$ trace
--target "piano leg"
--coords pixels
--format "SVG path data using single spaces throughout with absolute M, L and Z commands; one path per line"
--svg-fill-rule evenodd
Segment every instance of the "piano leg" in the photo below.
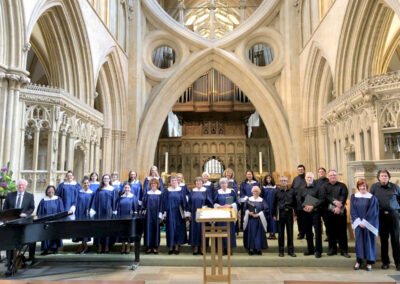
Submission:
M 6 277 L 9 277 L 16 274 L 17 270 L 17 261 L 18 251 L 16 250 L 7 250 L 6 255 L 7 253 L 7 270 L 5 274 Z
M 135 237 L 135 242 L 134 240 L 135 246 L 135 260 L 131 267 L 131 270 L 135 270 L 139 267 L 140 259 L 140 248 L 141 238 L 142 237 L 139 236 Z

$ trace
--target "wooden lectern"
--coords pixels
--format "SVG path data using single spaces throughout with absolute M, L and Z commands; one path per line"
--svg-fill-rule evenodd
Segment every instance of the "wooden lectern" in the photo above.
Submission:
M 232 208 L 208 208 L 206 209 L 198 209 L 196 213 L 196 222 L 203 223 L 202 228 L 202 236 L 203 244 L 202 248 L 203 258 L 203 278 L 204 284 L 208 282 L 226 282 L 231 283 L 231 258 L 230 231 L 230 222 L 236 222 L 236 211 Z M 207 274 L 206 243 L 206 238 L 210 238 L 211 242 L 211 274 Z M 222 238 L 227 238 L 227 274 L 223 274 L 223 251 Z M 218 243 L 218 274 L 216 270 L 216 240 Z M 215 222 L 226 222 L 226 226 L 217 226 Z

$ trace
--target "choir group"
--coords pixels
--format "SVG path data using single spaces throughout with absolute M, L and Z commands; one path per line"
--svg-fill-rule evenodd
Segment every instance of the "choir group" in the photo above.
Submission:
M 231 226 L 231 248 L 236 247 L 236 235 L 243 230 L 243 244 L 250 255 L 261 255 L 263 250 L 268 248 L 267 235 L 269 240 L 275 240 L 278 233 L 279 256 L 284 257 L 285 233 L 286 229 L 288 255 L 295 257 L 293 241 L 293 222 L 297 219 L 299 232 L 298 239 L 307 238 L 307 249 L 303 255 L 313 255 L 319 259 L 322 254 L 322 226 L 324 222 L 329 248 L 327 256 L 338 254 L 338 250 L 344 257 L 348 258 L 346 203 L 348 196 L 347 186 L 337 180 L 337 172 L 332 170 L 327 173 L 323 167 L 318 170 L 318 180 L 311 171 L 306 174 L 304 165 L 298 165 L 298 175 L 288 187 L 288 177 L 280 176 L 278 188 L 271 174 L 266 176 L 260 186 L 251 170 L 247 171 L 245 180 L 238 186 L 232 169 L 226 169 L 222 177 L 215 185 L 209 180 L 210 176 L 206 172 L 194 180 L 195 187 L 189 191 L 181 173 L 171 176 L 169 186 L 165 186 L 158 172 L 157 167 L 153 166 L 143 185 L 134 171 L 129 172 L 127 181 L 121 183 L 118 179 L 118 173 L 106 174 L 98 182 L 98 175 L 93 173 L 82 181 L 83 188 L 75 179 L 71 170 L 66 175 L 66 180 L 57 187 L 48 186 L 37 210 L 37 215 L 41 216 L 68 211 L 77 219 L 96 218 L 128 217 L 138 214 L 144 215 L 144 242 L 147 254 L 158 254 L 161 227 L 165 226 L 166 234 L 166 241 L 170 254 L 179 254 L 179 247 L 187 243 L 193 247 L 193 255 L 201 254 L 203 245 L 202 240 L 201 223 L 196 222 L 196 210 L 200 208 L 211 208 L 228 207 L 240 212 L 240 217 L 235 226 Z M 381 241 L 382 269 L 388 269 L 390 261 L 388 254 L 388 240 L 390 236 L 396 268 L 400 271 L 399 229 L 400 188 L 389 181 L 390 175 L 387 170 L 380 170 L 377 176 L 378 180 L 368 193 L 368 185 L 365 179 L 360 179 L 357 183 L 357 192 L 350 196 L 350 213 L 356 240 L 356 262 L 354 269 L 364 268 L 369 271 L 376 258 L 376 236 L 380 235 Z M 132 239 L 124 237 L 93 239 L 99 253 L 108 253 L 113 243 L 122 243 L 121 253 L 130 253 Z M 55 253 L 62 244 L 61 240 L 42 241 L 42 254 Z M 72 240 L 82 243 L 77 253 L 86 254 L 90 238 Z M 225 255 L 227 244 L 225 238 L 223 244 Z M 186 235 L 189 226 L 189 237 Z

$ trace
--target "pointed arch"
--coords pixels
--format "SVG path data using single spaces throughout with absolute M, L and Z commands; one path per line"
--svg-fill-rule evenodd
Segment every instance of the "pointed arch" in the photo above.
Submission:
M 224 74 L 227 74 L 230 80 L 234 82 L 240 89 L 244 91 L 257 109 L 266 126 L 267 130 L 270 135 L 276 161 L 276 169 L 282 171 L 291 168 L 298 160 L 295 152 L 292 151 L 293 143 L 290 133 L 287 119 L 281 102 L 279 96 L 274 88 L 260 78 L 254 73 L 246 69 L 240 61 L 231 54 L 222 50 L 209 48 L 195 55 L 183 65 L 171 76 L 160 85 L 151 96 L 146 104 L 143 116 L 140 121 L 136 152 L 137 154 L 136 166 L 143 169 L 150 167 L 154 160 L 154 155 L 159 135 L 165 118 L 172 107 L 190 83 L 194 81 L 210 69 L 213 68 Z
M 349 1 L 339 42 L 335 73 L 337 76 L 335 83 L 335 90 L 341 94 L 363 79 L 375 75 L 379 74 L 383 63 L 381 62 L 384 58 L 384 48 L 386 39 L 394 12 L 381 1 L 368 0 L 366 1 Z
M 70 94 L 87 104 L 93 107 L 94 95 L 94 79 L 93 72 L 91 68 L 92 64 L 89 42 L 83 18 L 78 1 L 58 0 L 48 1 L 40 0 L 34 8 L 26 29 L 26 33 L 35 52 L 43 66 L 49 81 L 49 85 L 59 87 L 65 90 Z

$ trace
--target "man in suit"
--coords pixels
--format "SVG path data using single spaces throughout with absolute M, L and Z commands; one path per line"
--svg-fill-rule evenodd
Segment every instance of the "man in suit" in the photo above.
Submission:
M 8 193 L 4 202 L 3 206 L 3 210 L 11 209 L 16 208 L 20 208 L 21 212 L 20 217 L 22 218 L 29 217 L 33 212 L 35 208 L 34 197 L 32 193 L 26 192 L 26 189 L 28 184 L 26 180 L 20 179 L 17 184 L 17 191 L 15 192 Z M 7 267 L 9 268 L 6 274 L 11 274 L 10 268 L 12 259 L 13 251 L 7 251 Z M 31 243 L 33 244 L 29 244 L 29 259 L 33 260 L 36 247 L 36 243 Z

